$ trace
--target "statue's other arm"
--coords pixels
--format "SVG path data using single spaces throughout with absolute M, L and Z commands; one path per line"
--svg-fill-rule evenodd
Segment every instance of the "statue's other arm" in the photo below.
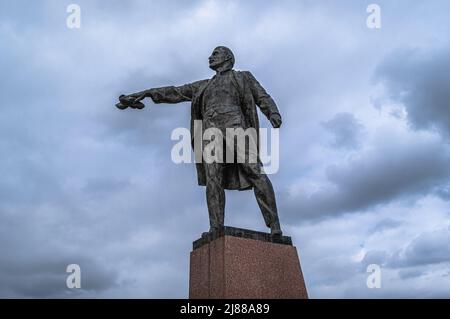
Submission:
M 129 96 L 138 97 L 150 97 L 154 103 L 171 103 L 169 104 L 191 101 L 200 84 L 204 81 L 198 81 L 180 86 L 170 86 L 157 88 L 153 88 L 143 91 L 132 94 Z
M 256 104 L 258 105 L 264 115 L 268 118 L 272 125 L 276 128 L 280 127 L 281 123 L 281 116 L 278 109 L 276 104 L 272 98 L 260 84 L 251 73 L 247 71 L 248 72 L 244 72 L 244 73 L 250 86 L 252 94 Z

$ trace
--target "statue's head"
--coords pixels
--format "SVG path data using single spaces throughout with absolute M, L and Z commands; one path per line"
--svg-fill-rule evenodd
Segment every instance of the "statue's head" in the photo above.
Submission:
M 228 48 L 224 46 L 217 46 L 213 51 L 210 57 L 209 58 L 209 67 L 214 70 L 217 71 L 221 69 L 224 70 L 226 69 L 230 69 L 234 66 L 235 60 L 233 52 Z

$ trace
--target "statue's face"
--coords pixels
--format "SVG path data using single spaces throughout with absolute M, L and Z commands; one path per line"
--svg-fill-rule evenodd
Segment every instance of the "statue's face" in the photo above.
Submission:
M 224 50 L 220 48 L 215 48 L 209 58 L 209 67 L 214 70 L 224 63 L 228 58 L 227 54 L 226 54 L 225 50 Z

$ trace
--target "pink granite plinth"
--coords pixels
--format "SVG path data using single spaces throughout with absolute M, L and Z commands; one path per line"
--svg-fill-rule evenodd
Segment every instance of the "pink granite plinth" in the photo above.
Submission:
M 230 236 L 228 231 L 212 237 L 208 240 L 199 240 L 194 243 L 194 249 L 190 255 L 190 269 L 189 298 L 194 299 L 204 298 L 237 299 L 272 299 L 276 298 L 291 299 L 304 299 L 308 297 L 296 248 L 292 245 L 290 237 L 281 237 L 286 240 L 273 240 L 270 234 L 261 233 L 241 229 L 236 237 L 236 231 L 232 231 Z M 257 236 L 247 234 L 255 232 Z

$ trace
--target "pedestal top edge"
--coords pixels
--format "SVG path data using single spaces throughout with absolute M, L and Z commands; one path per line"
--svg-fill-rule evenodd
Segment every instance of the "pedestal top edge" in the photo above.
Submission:
M 226 236 L 238 237 L 243 238 L 256 240 L 274 243 L 292 246 L 292 242 L 291 237 L 288 236 L 272 235 L 268 233 L 245 229 L 227 226 L 225 226 L 217 231 L 207 234 L 198 239 L 193 242 L 193 250 L 197 249 L 219 238 Z

